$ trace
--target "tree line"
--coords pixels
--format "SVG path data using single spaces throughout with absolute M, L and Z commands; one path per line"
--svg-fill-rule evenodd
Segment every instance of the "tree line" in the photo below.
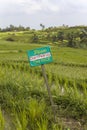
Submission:
M 40 42 L 40 40 L 44 40 L 48 42 L 50 42 L 54 44 L 58 44 L 58 45 L 71 47 L 80 48 L 86 48 L 87 46 L 87 26 L 75 26 L 71 27 L 65 26 L 64 25 L 60 27 L 51 27 L 44 29 L 42 28 L 41 32 L 42 31 L 40 36 L 39 37 L 38 33 L 34 34 L 34 38 L 33 38 L 35 42 Z
M 26 36 L 27 40 L 29 36 L 29 40 L 30 39 L 32 40 L 29 42 L 37 43 L 50 43 L 62 46 L 65 46 L 79 48 L 87 48 L 87 26 L 74 26 L 70 27 L 67 25 L 68 26 L 64 25 L 63 25 L 59 27 L 51 27 L 45 28 L 45 25 L 41 24 L 40 25 L 41 29 L 40 30 L 30 29 L 30 27 L 25 27 L 20 25 L 18 26 L 10 25 L 10 26 L 3 29 L 0 29 L 1 32 L 9 32 L 13 31 L 11 32 L 22 31 L 29 31 L 29 33 L 32 33 L 32 35 L 29 35 L 27 38 Z M 12 39 L 15 40 L 16 36 L 16 35 L 14 36 L 10 36 L 12 37 L 8 39 Z M 26 33 L 28 34 L 28 32 Z
M 0 28 L 0 32 L 4 32 L 15 31 L 29 31 L 30 29 L 30 27 L 25 27 L 21 25 L 17 26 L 15 26 L 11 24 L 12 25 L 7 26 L 9 27 L 4 28 Z

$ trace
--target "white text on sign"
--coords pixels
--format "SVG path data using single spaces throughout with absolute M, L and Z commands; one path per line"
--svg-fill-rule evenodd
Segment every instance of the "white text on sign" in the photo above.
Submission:
M 38 59 L 46 58 L 51 56 L 50 52 L 47 53 L 34 56 L 32 56 L 30 57 L 30 61 L 40 60 Z

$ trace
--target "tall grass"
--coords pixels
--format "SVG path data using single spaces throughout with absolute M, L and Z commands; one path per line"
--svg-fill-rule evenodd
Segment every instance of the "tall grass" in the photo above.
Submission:
M 2 112 L 0 107 L 0 130 L 4 130 L 5 126 L 5 120 L 2 113 Z
M 39 130 L 47 130 L 49 125 L 48 124 L 49 117 L 48 119 L 47 114 L 45 108 L 46 110 L 46 102 L 45 104 L 44 100 L 38 101 L 37 99 L 33 98 L 32 97 L 29 101 L 28 105 L 23 108 L 18 108 L 18 109 L 14 111 L 15 119 L 15 126 L 17 130 L 36 130 L 34 129 Z
M 16 113 L 16 110 L 14 114 L 16 115 L 15 118 L 16 122 L 15 120 L 15 126 L 17 130 L 26 130 L 27 129 L 28 121 L 27 117 L 26 112 L 25 110 L 20 110 L 20 111 Z

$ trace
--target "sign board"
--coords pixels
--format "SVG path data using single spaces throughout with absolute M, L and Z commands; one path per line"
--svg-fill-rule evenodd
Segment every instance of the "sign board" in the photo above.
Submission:
M 49 63 L 53 61 L 52 59 L 52 55 L 50 49 L 50 48 L 48 45 L 47 47 L 39 48 L 32 50 L 27 51 L 28 58 L 31 66 L 37 66 L 41 65 L 43 75 L 46 85 L 49 97 L 52 108 L 52 109 L 54 116 L 54 120 L 55 122 L 55 117 L 56 115 L 54 109 L 54 103 L 52 97 L 50 88 L 48 83 L 47 76 L 45 70 L 45 66 L 43 65 Z
M 50 49 L 50 48 L 48 45 L 47 47 L 39 48 L 32 50 L 27 51 L 28 56 L 29 60 L 31 66 L 37 66 L 49 63 L 53 61 L 52 56 Z

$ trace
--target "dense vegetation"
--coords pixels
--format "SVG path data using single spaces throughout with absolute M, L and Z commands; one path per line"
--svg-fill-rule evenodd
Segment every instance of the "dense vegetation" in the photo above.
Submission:
M 8 33 L 8 37 L 6 34 L 7 38 L 5 39 L 8 41 L 21 41 L 22 39 L 22 43 L 24 39 L 24 42 L 39 43 L 45 43 L 45 44 L 47 43 L 55 45 L 55 44 L 59 46 L 65 46 L 77 48 L 87 48 L 87 26 L 79 26 L 69 27 L 64 25 L 60 27 L 53 27 L 45 28 L 45 26 L 41 24 L 40 25 L 42 28 L 42 30 L 36 31 L 38 30 L 30 29 L 30 27 L 24 27 L 20 25 L 19 27 L 14 27 L 16 26 L 11 25 L 8 27 L 4 29 L 1 29 L 1 32 L 13 32 L 12 34 Z M 17 34 L 16 32 L 18 31 L 25 31 L 24 33 L 20 34 L 20 38 L 19 39 L 19 35 L 15 35 Z
M 87 53 L 86 46 L 87 48 L 86 38 L 86 34 L 83 32 L 86 31 L 86 27 L 68 27 L 65 26 L 61 27 L 47 28 L 49 29 L 42 28 L 42 30 L 31 30 L 31 29 L 24 31 L 13 30 L 3 31 L 0 34 L 0 108 L 0 130 L 40 130 L 87 130 Z M 44 46 L 50 45 L 51 47 L 53 58 L 53 63 L 45 65 L 47 75 L 49 83 L 51 90 L 53 100 L 55 105 L 56 121 L 54 119 L 53 112 L 52 112 L 48 94 L 45 85 L 42 74 L 41 67 L 30 67 L 29 65 L 26 51 L 32 49 Z M 75 39 L 81 40 L 79 41 Z

